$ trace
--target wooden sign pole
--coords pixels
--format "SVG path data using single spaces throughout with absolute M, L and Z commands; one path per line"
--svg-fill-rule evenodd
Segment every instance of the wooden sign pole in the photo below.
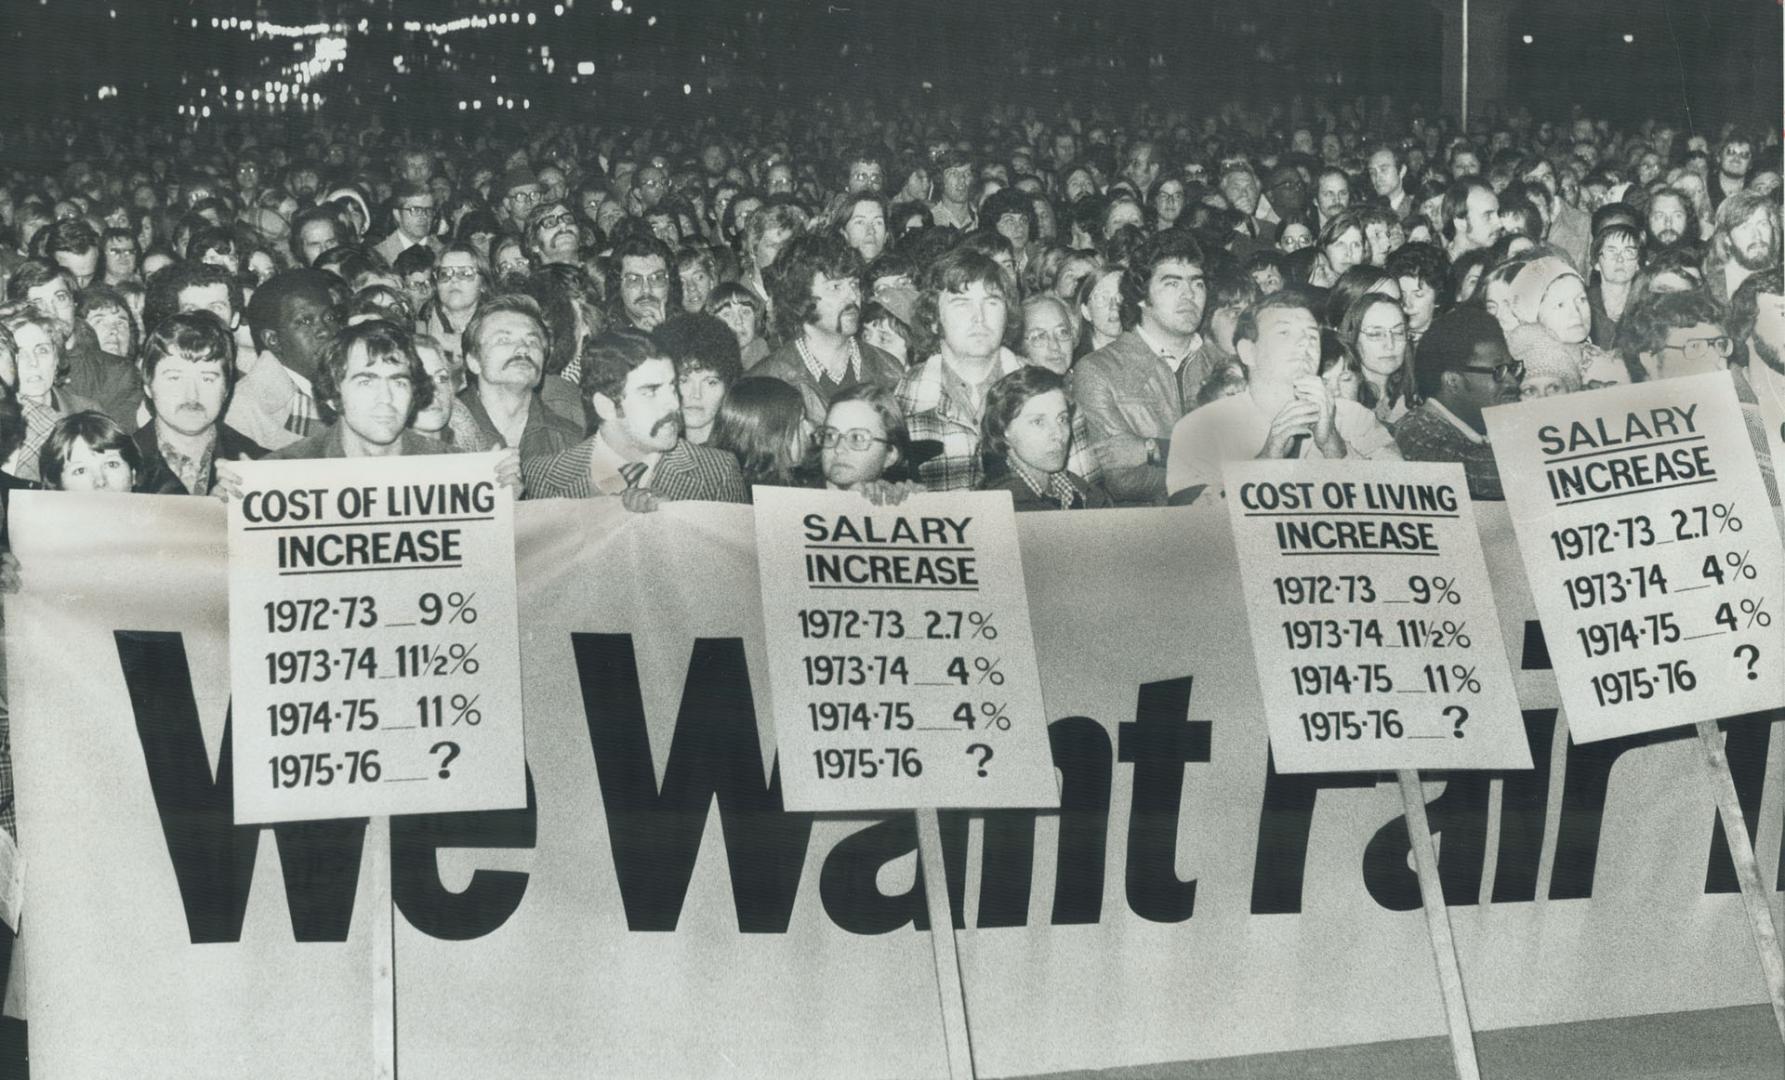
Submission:
M 1423 794 L 1417 770 L 1398 770 L 1397 773 L 1433 956 L 1435 961 L 1455 1069 L 1459 1080 L 1480 1080 L 1480 1071 L 1446 903 L 1442 891 Z

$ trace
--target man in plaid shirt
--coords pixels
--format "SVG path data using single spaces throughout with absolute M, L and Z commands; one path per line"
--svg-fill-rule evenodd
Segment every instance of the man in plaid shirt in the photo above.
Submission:
M 935 335 L 935 354 L 906 374 L 895 391 L 916 452 L 918 478 L 928 491 L 976 490 L 982 483 L 981 422 L 987 392 L 1000 378 L 1025 366 L 1025 362 L 1003 343 L 1017 289 L 1008 272 L 990 257 L 959 246 L 932 263 L 916 314 L 916 322 Z M 1086 439 L 1075 437 L 1069 468 L 1090 480 L 1099 473 Z

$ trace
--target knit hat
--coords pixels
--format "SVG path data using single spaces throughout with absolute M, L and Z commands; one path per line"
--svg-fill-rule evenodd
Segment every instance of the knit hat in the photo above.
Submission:
M 503 174 L 494 189 L 495 202 L 506 199 L 512 189 L 530 185 L 539 185 L 539 180 L 530 168 L 523 165 L 512 168 Z
M 1603 387 L 1623 385 L 1630 383 L 1629 371 L 1622 358 L 1615 353 L 1594 347 L 1587 350 L 1582 368 L 1581 377 L 1583 385 L 1597 384 Z
M 1566 392 L 1573 393 L 1582 389 L 1578 349 L 1563 344 L 1541 327 L 1534 325 L 1521 325 L 1507 334 L 1508 349 L 1514 359 L 1522 363 L 1526 369 L 1520 387 L 1540 379 L 1550 379 L 1560 383 Z
M 1542 256 L 1526 264 L 1511 281 L 1513 311 L 1520 324 L 1537 323 L 1540 306 L 1547 291 L 1556 281 L 1569 276 L 1581 276 L 1564 260 L 1555 256 Z

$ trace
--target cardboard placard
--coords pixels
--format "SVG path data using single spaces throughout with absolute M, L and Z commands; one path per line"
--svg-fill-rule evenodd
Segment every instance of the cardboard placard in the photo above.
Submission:
M 1276 767 L 1284 773 L 1437 768 L 1528 769 L 1531 760 L 1463 469 L 1457 464 L 1384 462 L 1252 461 L 1227 463 L 1223 477 Z
M 1785 702 L 1780 649 L 1785 642 L 1785 553 L 1729 374 L 1719 372 L 1500 406 L 1485 411 L 1520 545 L 1573 733 L 1582 742 L 1754 712 Z
M 231 670 L 233 692 L 235 821 L 245 823 L 509 808 L 526 805 L 513 542 L 513 495 L 494 481 L 496 454 L 442 457 L 239 463 L 244 494 L 229 507 Z
M 1005 493 L 916 496 L 898 507 L 877 507 L 856 493 L 764 488 L 755 495 L 755 521 L 771 684 L 788 806 L 802 810 L 915 809 L 925 807 L 1055 807 L 1058 803 L 1012 504 Z

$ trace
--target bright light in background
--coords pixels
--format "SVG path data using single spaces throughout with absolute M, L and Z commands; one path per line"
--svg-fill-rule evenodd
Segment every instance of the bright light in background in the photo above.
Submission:
M 592 76 L 595 72 L 595 64 L 591 61 L 580 61 L 577 66 L 577 74 L 580 76 Z
M 1634 43 L 1634 35 L 1627 33 L 1623 35 L 1623 43 L 1630 44 Z
M 1533 43 L 1534 39 L 1532 35 L 1527 34 L 1522 37 L 1523 43 L 1528 45 Z

